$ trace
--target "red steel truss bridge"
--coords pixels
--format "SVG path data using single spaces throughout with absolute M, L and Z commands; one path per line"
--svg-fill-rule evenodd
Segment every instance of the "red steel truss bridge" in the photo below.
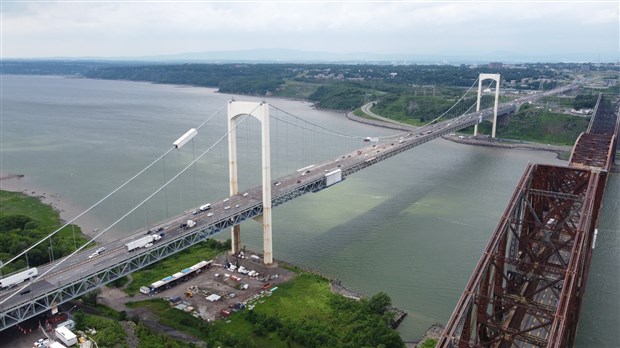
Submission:
M 598 231 L 596 226 L 608 175 L 614 160 L 619 125 L 618 116 L 618 103 L 614 104 L 600 94 L 587 131 L 581 134 L 574 145 L 568 166 L 529 164 L 519 182 L 438 343 L 438 347 L 487 347 L 492 348 L 531 347 L 574 347 L 580 311 L 587 283 L 589 267 Z

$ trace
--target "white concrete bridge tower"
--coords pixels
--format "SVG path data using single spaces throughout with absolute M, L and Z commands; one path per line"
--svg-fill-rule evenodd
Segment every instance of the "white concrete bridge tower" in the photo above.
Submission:
M 477 100 L 476 111 L 478 112 L 480 109 L 480 105 L 482 90 L 482 81 L 490 79 L 490 80 L 494 80 L 496 84 L 495 89 L 494 115 L 493 119 L 492 134 L 492 138 L 496 137 L 497 118 L 498 110 L 499 87 L 500 83 L 500 74 L 494 74 L 480 73 L 478 81 L 479 81 Z M 474 127 L 474 136 L 477 136 L 478 132 L 478 123 Z
M 236 131 L 235 127 L 240 116 L 247 115 L 254 117 L 261 123 L 262 172 L 262 185 L 263 215 L 255 219 L 263 225 L 263 245 L 264 263 L 268 265 L 273 263 L 272 242 L 271 188 L 270 147 L 269 116 L 269 105 L 264 102 L 261 103 L 253 102 L 230 101 L 228 104 L 228 130 L 229 162 L 230 194 L 231 196 L 239 193 L 238 184 Z M 232 246 L 232 253 L 237 254 L 240 250 L 240 229 L 238 225 L 233 227 L 231 232 Z

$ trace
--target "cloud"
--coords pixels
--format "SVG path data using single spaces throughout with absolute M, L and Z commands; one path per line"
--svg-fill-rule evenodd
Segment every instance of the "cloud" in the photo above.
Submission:
M 13 3 L 2 4 L 3 57 L 85 56 L 137 56 L 198 51 L 211 51 L 274 47 L 341 52 L 359 51 L 393 53 L 450 51 L 509 50 L 533 49 L 561 50 L 572 37 L 572 47 L 585 47 L 618 51 L 619 4 L 615 3 L 587 2 L 580 3 L 499 1 L 491 2 L 454 1 L 450 2 L 363 2 L 350 1 L 330 2 L 280 2 L 164 2 L 130 1 L 100 2 L 83 1 L 79 2 Z

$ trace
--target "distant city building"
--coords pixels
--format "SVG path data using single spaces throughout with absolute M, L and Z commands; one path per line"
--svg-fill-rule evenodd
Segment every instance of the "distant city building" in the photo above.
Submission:
M 488 66 L 490 69 L 494 69 L 499 70 L 497 69 L 502 69 L 503 64 L 500 62 L 490 62 L 488 65 Z

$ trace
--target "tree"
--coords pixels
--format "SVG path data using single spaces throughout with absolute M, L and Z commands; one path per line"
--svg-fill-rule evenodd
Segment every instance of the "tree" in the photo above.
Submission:
M 84 318 L 85 320 L 85 315 L 83 311 L 80 309 L 79 309 L 74 313 L 73 318 L 76 328 L 79 330 L 84 330 L 85 328 L 85 323 Z
M 391 305 L 391 298 L 387 294 L 383 292 L 379 292 L 371 297 L 369 303 L 369 307 L 372 312 L 381 315 L 385 314 Z

